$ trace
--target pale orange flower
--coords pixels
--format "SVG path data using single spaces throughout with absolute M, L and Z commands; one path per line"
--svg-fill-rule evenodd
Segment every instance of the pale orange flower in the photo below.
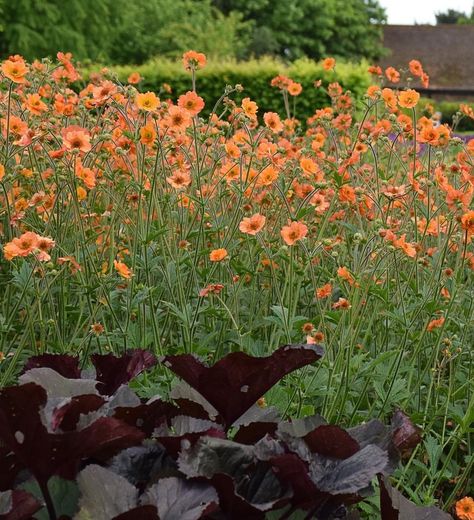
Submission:
M 330 283 L 326 283 L 326 284 L 316 290 L 316 296 L 318 299 L 322 299 L 327 297 L 331 295 L 332 291 L 332 286 Z
M 138 108 L 148 112 L 152 112 L 156 110 L 160 105 L 160 101 L 154 92 L 149 91 L 145 93 L 138 93 L 135 98 L 135 102 Z
M 35 93 L 26 95 L 25 106 L 29 111 L 35 115 L 40 115 L 48 109 L 47 105 L 41 100 L 41 96 L 37 93 Z
M 149 123 L 140 129 L 140 142 L 145 145 L 147 146 L 151 146 L 154 144 L 156 137 L 156 131 L 154 126 L 150 121 Z
M 76 125 L 72 125 L 67 127 L 62 130 L 62 135 L 64 147 L 68 150 L 79 150 L 85 153 L 91 150 L 92 147 L 90 141 L 91 136 L 88 130 L 84 128 L 80 127 Z
M 471 210 L 462 215 L 461 220 L 461 225 L 462 229 L 466 231 L 468 236 L 474 235 L 474 210 Z
M 323 68 L 328 71 L 334 68 L 336 64 L 336 60 L 334 58 L 330 57 L 323 59 L 322 64 Z
M 206 58 L 205 54 L 197 52 L 193 50 L 189 50 L 183 54 L 182 61 L 184 66 L 186 70 L 195 69 L 201 69 L 205 67 L 206 63 Z
M 178 98 L 178 106 L 187 110 L 191 115 L 195 116 L 201 112 L 205 105 L 203 98 L 199 96 L 193 91 L 188 91 L 186 94 L 182 95 Z
M 242 101 L 241 105 L 245 115 L 251 119 L 256 119 L 257 115 L 258 108 L 257 104 L 253 101 L 249 100 L 251 99 L 247 97 L 242 100 Z
M 266 112 L 263 117 L 265 125 L 269 128 L 275 133 L 280 133 L 283 129 L 284 128 L 280 118 L 278 114 L 273 112 Z
M 184 132 L 192 123 L 192 119 L 190 113 L 186 110 L 177 106 L 173 105 L 168 108 L 168 114 L 164 121 L 164 124 L 169 127 L 173 130 L 179 132 Z
M 22 59 L 14 61 L 10 59 L 5 61 L 4 61 L 1 68 L 4 75 L 6 77 L 15 83 L 25 83 L 26 79 L 25 76 L 28 72 L 28 68 L 25 63 Z
M 409 62 L 409 69 L 410 71 L 414 76 L 421 77 L 423 73 L 423 69 L 421 63 L 417 60 L 414 59 Z
M 240 231 L 246 234 L 252 235 L 254 236 L 263 229 L 266 220 L 264 215 L 257 213 L 249 217 L 244 217 L 242 221 L 240 222 L 239 227 Z
M 211 262 L 219 262 L 223 260 L 228 256 L 228 251 L 224 248 L 221 248 L 213 250 L 210 253 L 209 258 Z
M 191 182 L 191 177 L 188 171 L 183 169 L 174 172 L 174 174 L 166 178 L 166 180 L 173 188 L 178 189 L 183 189 L 190 185 L 192 181 Z
M 347 309 L 351 308 L 351 305 L 349 301 L 345 298 L 340 297 L 337 302 L 333 303 L 332 306 L 333 309 Z
M 287 88 L 288 92 L 291 96 L 298 96 L 302 91 L 302 86 L 300 83 L 292 81 L 288 86 Z
M 282 228 L 280 233 L 285 243 L 290 246 L 294 245 L 298 241 L 306 237 L 308 230 L 307 226 L 303 222 L 293 221 L 287 225 Z
M 462 499 L 456 502 L 456 514 L 459 520 L 474 520 L 474 498 L 466 496 Z
M 142 78 L 138 72 L 132 72 L 128 77 L 128 79 L 127 80 L 129 84 L 138 84 L 142 79 Z
M 431 320 L 427 326 L 427 331 L 431 331 L 435 329 L 436 328 L 441 328 L 445 321 L 445 317 L 441 317 L 436 319 Z
M 412 108 L 416 106 L 418 102 L 420 97 L 419 93 L 412 89 L 409 89 L 404 91 L 400 92 L 399 97 L 399 105 L 404 108 Z
M 393 83 L 398 83 L 400 79 L 400 73 L 393 67 L 389 67 L 385 70 L 385 74 L 388 80 Z
M 125 279 L 130 279 L 133 275 L 132 271 L 125 263 L 120 261 L 114 260 L 114 265 L 115 269 L 120 276 Z

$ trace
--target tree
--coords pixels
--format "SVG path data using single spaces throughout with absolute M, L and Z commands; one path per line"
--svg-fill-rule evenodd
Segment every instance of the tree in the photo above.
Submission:
M 463 12 L 453 9 L 449 9 L 445 12 L 439 12 L 435 14 L 437 24 L 453 24 L 474 23 L 474 6 L 473 11 L 470 16 Z

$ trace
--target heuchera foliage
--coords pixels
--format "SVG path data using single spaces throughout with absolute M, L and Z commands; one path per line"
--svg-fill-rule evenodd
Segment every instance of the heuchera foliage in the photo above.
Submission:
M 134 376 L 159 362 L 152 354 L 139 350 L 117 357 L 110 354 L 91 356 L 94 369 L 81 372 L 77 358 L 65 355 L 47 355 L 32 357 L 27 363 L 18 385 L 0 390 L 0 520 L 27 520 L 43 510 L 42 517 L 104 520 L 149 519 L 264 519 L 267 512 L 278 510 L 281 518 L 288 518 L 300 510 L 307 519 L 358 518 L 351 507 L 372 493 L 372 480 L 380 479 L 382 520 L 447 519 L 451 517 L 436 508 L 418 508 L 390 486 L 388 476 L 398 464 L 401 452 L 410 451 L 420 440 L 420 433 L 403 412 L 396 410 L 389 427 L 376 420 L 346 430 L 315 416 L 287 421 L 280 418 L 277 409 L 260 407 L 255 403 L 285 375 L 320 358 L 324 353 L 318 345 L 285 345 L 267 357 L 255 358 L 241 352 L 231 353 L 209 368 L 192 355 L 167 356 L 159 361 L 184 380 L 174 387 L 168 401 L 157 397 L 144 402 L 126 385 Z

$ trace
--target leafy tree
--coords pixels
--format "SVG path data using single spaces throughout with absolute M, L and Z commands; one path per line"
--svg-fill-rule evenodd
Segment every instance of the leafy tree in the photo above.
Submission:
M 474 19 L 473 17 L 474 11 L 474 6 L 473 11 L 469 17 L 466 13 L 453 9 L 449 9 L 444 12 L 439 12 L 435 14 L 437 24 L 452 24 L 469 23 L 473 23 Z

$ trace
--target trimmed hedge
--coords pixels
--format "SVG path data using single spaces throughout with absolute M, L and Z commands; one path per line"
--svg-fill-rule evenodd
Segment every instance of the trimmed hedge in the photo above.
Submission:
M 197 92 L 206 100 L 206 108 L 205 112 L 209 113 L 224 91 L 226 85 L 242 85 L 244 90 L 231 96 L 238 103 L 245 97 L 249 97 L 259 105 L 259 114 L 269 111 L 274 111 L 284 115 L 283 99 L 278 90 L 270 86 L 270 80 L 279 74 L 283 74 L 302 84 L 304 93 L 294 99 L 290 97 L 291 109 L 296 102 L 296 117 L 302 121 L 314 114 L 315 109 L 327 106 L 328 99 L 323 90 L 314 87 L 314 81 L 322 79 L 324 85 L 337 80 L 345 90 L 349 90 L 358 95 L 362 95 L 370 84 L 370 76 L 367 71 L 368 63 L 362 62 L 357 64 L 338 62 L 335 71 L 325 71 L 320 64 L 308 59 L 301 59 L 287 65 L 270 57 L 242 62 L 233 61 L 215 62 L 208 62 L 205 68 L 197 72 Z M 109 70 L 117 75 L 119 80 L 125 83 L 132 72 L 138 72 L 143 79 L 139 86 L 140 91 L 161 91 L 164 84 L 171 85 L 172 94 L 163 93 L 162 98 L 175 98 L 191 89 L 191 74 L 185 71 L 181 62 L 162 59 L 157 59 L 140 66 L 115 66 Z M 95 67 L 88 70 L 89 74 L 100 69 Z

